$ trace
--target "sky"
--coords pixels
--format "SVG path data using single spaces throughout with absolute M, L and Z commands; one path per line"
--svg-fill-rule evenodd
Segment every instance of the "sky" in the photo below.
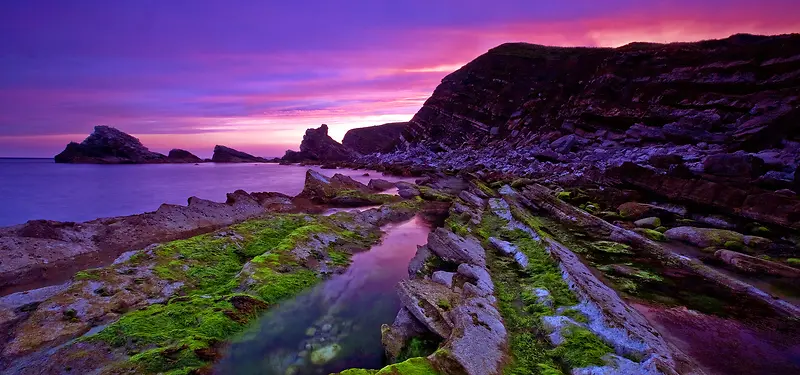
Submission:
M 140 138 L 152 151 L 165 152 L 172 148 L 186 149 L 207 158 L 216 143 L 264 156 L 281 156 L 286 149 L 297 149 L 305 129 L 327 123 L 332 137 L 340 141 L 347 129 L 410 119 L 444 76 L 504 41 L 569 46 L 619 46 L 634 41 L 668 42 L 723 38 L 735 33 L 778 34 L 800 31 L 800 2 L 793 0 L 728 1 L 674 0 L 568 0 L 546 1 L 524 0 L 350 0 L 346 1 L 312 0 L 273 1 L 265 0 L 1 0 L 0 5 L 0 157 L 50 157 L 61 151 L 68 141 L 82 141 L 96 125 L 110 125 Z

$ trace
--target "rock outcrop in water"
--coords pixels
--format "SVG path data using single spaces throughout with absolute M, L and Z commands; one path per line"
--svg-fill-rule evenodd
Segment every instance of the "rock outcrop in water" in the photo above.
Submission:
M 170 162 L 165 155 L 149 151 L 137 138 L 109 126 L 96 126 L 92 134 L 80 143 L 70 142 L 63 151 L 54 158 L 57 163 L 83 163 L 116 164 L 161 163 Z
M 345 135 L 342 141 L 342 145 L 362 154 L 384 153 L 394 151 L 402 141 L 402 132 L 408 124 L 406 121 L 399 123 L 390 123 L 368 127 L 351 129 Z
M 217 163 L 261 163 L 270 162 L 267 159 L 255 156 L 221 145 L 215 145 L 213 155 L 211 161 Z
M 335 162 L 350 161 L 359 154 L 332 139 L 328 134 L 328 125 L 322 124 L 318 129 L 311 128 L 307 130 L 300 145 L 300 152 L 288 150 L 282 160 L 289 163 L 302 162 Z
M 179 149 L 173 149 L 169 151 L 167 158 L 168 162 L 173 163 L 199 163 L 203 162 L 203 160 L 190 152 L 185 150 Z

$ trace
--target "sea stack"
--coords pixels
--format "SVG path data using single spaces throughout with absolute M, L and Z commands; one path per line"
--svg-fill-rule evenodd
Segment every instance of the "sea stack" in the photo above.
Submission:
M 167 157 L 163 154 L 152 152 L 141 143 L 139 139 L 110 126 L 96 126 L 92 134 L 80 143 L 72 142 L 67 145 L 64 151 L 54 157 L 56 163 L 86 163 L 109 164 L 168 163 Z
M 246 153 L 221 145 L 215 145 L 214 152 L 211 161 L 217 163 L 244 163 L 251 162 L 262 163 L 269 162 L 269 160 Z

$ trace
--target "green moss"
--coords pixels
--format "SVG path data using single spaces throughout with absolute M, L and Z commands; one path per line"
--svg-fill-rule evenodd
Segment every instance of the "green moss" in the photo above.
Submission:
M 339 191 L 333 199 L 340 198 L 352 198 L 363 199 L 373 203 L 377 205 L 399 201 L 401 198 L 395 195 L 383 194 L 375 194 L 365 193 L 361 191 L 357 190 L 343 190 Z
M 426 186 L 419 186 L 420 195 L 424 200 L 444 202 L 450 202 L 455 198 L 451 195 L 431 188 Z
M 613 254 L 633 254 L 629 245 L 611 241 L 596 241 L 591 243 L 591 247 L 596 250 L 606 253 Z
M 101 270 L 99 269 L 87 269 L 89 270 L 80 271 L 75 274 L 73 278 L 74 281 L 87 280 L 100 280 L 100 276 Z
M 789 264 L 795 266 L 800 266 L 800 258 L 789 258 L 785 261 Z
M 654 229 L 654 230 L 658 232 L 663 233 L 667 231 L 668 229 L 669 228 L 662 226 L 660 226 Z
M 411 358 L 426 357 L 436 351 L 441 341 L 432 338 L 414 337 L 408 341 L 401 352 L 396 359 L 396 362 L 402 362 Z
M 746 251 L 746 247 L 742 242 L 736 241 L 728 241 L 724 242 L 723 247 L 727 249 L 739 252 L 744 252 Z
M 650 229 L 642 228 L 637 228 L 635 231 L 654 241 L 665 242 L 668 240 L 664 234 L 658 231 Z
M 491 188 L 481 181 L 476 179 L 472 181 L 475 187 L 485 194 L 490 197 L 495 197 L 498 195 L 497 194 L 494 189 Z
M 427 359 L 418 357 L 419 358 L 412 358 L 400 363 L 387 366 L 380 370 L 351 369 L 338 373 L 341 375 L 438 375 L 438 373 Z
M 573 308 L 563 310 L 562 315 L 566 316 L 577 322 L 584 323 L 589 323 L 587 316 L 582 313 L 578 310 Z
M 352 255 L 341 251 L 333 250 L 329 250 L 328 254 L 330 259 L 331 263 L 338 266 L 345 266 L 350 264 Z
M 451 309 L 451 305 L 449 301 L 445 299 L 441 299 L 437 301 L 437 306 L 443 310 L 448 311 Z
M 253 277 L 257 282 L 257 286 L 254 291 L 261 299 L 270 304 L 277 303 L 284 299 L 291 297 L 308 288 L 320 281 L 315 272 L 307 269 L 302 269 L 288 273 L 281 273 L 268 268 L 264 268 L 259 270 Z
M 595 335 L 586 329 L 578 327 L 573 327 L 568 329 L 564 336 L 565 340 L 563 344 L 552 350 L 551 354 L 557 358 L 563 363 L 571 368 L 578 368 L 592 366 L 599 366 L 604 364 L 602 357 L 614 350 L 604 343 Z
M 568 203 L 572 197 L 572 192 L 568 191 L 560 191 L 562 192 L 558 192 L 556 195 L 557 198 L 563 201 L 567 201 Z
M 470 233 L 468 225 L 465 223 L 470 219 L 465 219 L 454 215 L 450 215 L 445 221 L 445 225 L 455 233 L 461 236 L 466 236 Z
M 767 228 L 763 226 L 754 227 L 751 231 L 752 234 L 765 237 L 770 235 L 771 231 Z

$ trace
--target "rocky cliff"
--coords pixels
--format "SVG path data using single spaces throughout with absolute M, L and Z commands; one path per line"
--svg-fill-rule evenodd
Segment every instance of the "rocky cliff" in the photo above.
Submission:
M 109 126 L 96 126 L 92 134 L 80 143 L 72 142 L 67 145 L 64 151 L 55 156 L 55 162 L 60 163 L 99 163 L 103 164 L 158 163 L 168 162 L 167 157 L 163 154 L 152 152 L 135 137 Z
M 407 122 L 402 122 L 398 123 L 390 123 L 368 127 L 352 129 L 347 132 L 344 137 L 342 143 L 345 146 L 362 154 L 382 153 L 394 151 L 401 141 L 401 135 L 403 131 L 408 124 Z
M 283 160 L 287 162 L 301 162 L 305 161 L 318 162 L 333 162 L 348 161 L 358 156 L 358 153 L 344 146 L 330 137 L 328 134 L 328 127 L 325 123 L 318 128 L 313 128 L 307 129 L 300 146 L 300 152 L 287 150 Z
M 618 48 L 572 48 L 550 47 L 520 43 L 504 44 L 493 49 L 446 77 L 408 125 L 407 136 L 408 140 L 440 144 L 449 148 L 501 140 L 516 145 L 536 145 L 572 134 L 600 146 L 606 141 L 629 144 L 654 143 L 696 144 L 702 142 L 753 151 L 781 145 L 781 140 L 800 140 L 800 109 L 797 102 L 800 89 L 800 34 L 773 37 L 738 35 L 722 40 L 669 44 L 634 43 Z
M 215 145 L 214 151 L 211 161 L 217 163 L 235 163 L 258 162 L 269 162 L 267 159 L 255 156 L 221 145 Z
M 726 39 L 692 43 L 660 44 L 635 43 L 618 48 L 564 48 L 515 43 L 498 46 L 446 77 L 405 129 L 403 151 L 387 155 L 361 158 L 367 165 L 412 165 L 536 178 L 566 186 L 591 183 L 635 189 L 649 196 L 659 196 L 715 212 L 797 228 L 800 217 L 797 170 L 800 158 L 800 34 L 776 36 L 735 35 Z

